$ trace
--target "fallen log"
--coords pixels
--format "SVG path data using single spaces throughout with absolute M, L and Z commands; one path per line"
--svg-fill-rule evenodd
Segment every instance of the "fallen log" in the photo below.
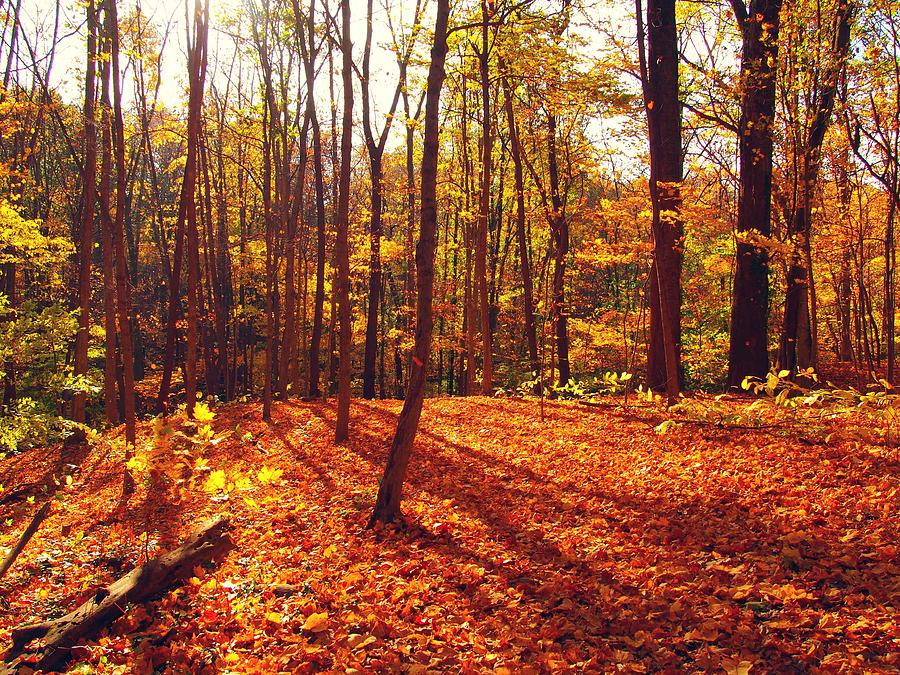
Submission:
M 192 576 L 195 567 L 204 563 L 216 563 L 235 547 L 229 535 L 231 528 L 227 520 L 216 518 L 205 523 L 186 539 L 182 545 L 145 563 L 98 592 L 74 611 L 60 618 L 14 629 L 11 635 L 13 644 L 0 665 L 0 675 L 15 673 L 25 667 L 37 670 L 55 670 L 66 664 L 72 649 L 124 614 L 130 604 L 138 604 L 159 597 L 182 581 Z M 29 643 L 41 639 L 32 649 L 28 649 Z

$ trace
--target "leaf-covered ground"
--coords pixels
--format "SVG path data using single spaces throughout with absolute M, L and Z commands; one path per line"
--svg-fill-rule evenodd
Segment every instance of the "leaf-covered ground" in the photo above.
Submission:
M 0 546 L 10 547 L 44 499 L 47 476 L 62 475 L 53 513 L 0 586 L 0 649 L 8 645 L 12 626 L 60 615 L 145 558 L 174 545 L 206 516 L 229 513 L 238 549 L 211 573 L 198 569 L 187 585 L 117 621 L 106 635 L 78 650 L 73 665 L 100 672 L 374 672 L 378 671 L 431 672 L 891 672 L 900 667 L 898 524 L 900 477 L 897 449 L 841 438 L 839 425 L 802 439 L 790 425 L 760 430 L 689 423 L 657 435 L 661 412 L 645 406 L 625 410 L 618 404 L 548 403 L 543 423 L 535 400 L 469 398 L 426 400 L 404 507 L 409 528 L 365 530 L 400 403 L 354 401 L 351 443 L 334 446 L 332 403 L 276 403 L 271 427 L 261 421 L 258 404 L 218 406 L 201 443 L 188 440 L 192 430 L 173 418 L 171 427 L 148 423 L 134 469 L 140 484 L 123 515 L 116 516 L 123 466 L 121 445 L 114 440 L 61 458 L 59 447 L 35 450 L 0 461 Z M 296 593 L 276 596 L 275 584 L 292 584 Z

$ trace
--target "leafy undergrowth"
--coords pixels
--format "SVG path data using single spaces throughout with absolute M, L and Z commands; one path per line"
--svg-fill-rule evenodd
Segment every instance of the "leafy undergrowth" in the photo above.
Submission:
M 100 672 L 310 672 L 564 672 L 568 671 L 889 672 L 900 666 L 898 624 L 898 451 L 837 436 L 797 439 L 789 426 L 762 430 L 687 423 L 654 433 L 660 412 L 646 402 L 627 410 L 616 404 L 547 403 L 544 423 L 535 401 L 508 399 L 427 399 L 404 505 L 408 528 L 365 530 L 400 403 L 354 401 L 350 444 L 333 445 L 334 405 L 326 403 L 276 403 L 271 426 L 261 422 L 258 404 L 219 405 L 197 443 L 188 440 L 182 425 L 143 424 L 144 440 L 133 467 L 140 485 L 121 518 L 113 519 L 124 465 L 117 442 L 101 442 L 89 454 L 61 456 L 59 447 L 34 450 L 0 462 L 0 545 L 11 546 L 46 495 L 40 488 L 51 474 L 63 475 L 54 511 L 0 586 L 0 643 L 8 645 L 12 626 L 61 615 L 147 556 L 174 545 L 206 516 L 228 513 L 238 548 L 215 571 L 198 570 L 188 584 L 118 620 L 105 635 L 77 650 L 71 667 Z M 275 584 L 292 584 L 296 593 L 277 596 Z

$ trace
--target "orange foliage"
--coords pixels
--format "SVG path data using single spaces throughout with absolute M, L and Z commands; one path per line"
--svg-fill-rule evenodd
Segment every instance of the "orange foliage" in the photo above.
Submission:
M 796 672 L 812 669 L 878 672 L 898 667 L 896 598 L 898 590 L 897 451 L 847 440 L 797 442 L 778 430 L 726 429 L 686 422 L 662 436 L 653 432 L 660 414 L 646 402 L 626 410 L 617 404 L 548 403 L 545 423 L 534 400 L 427 399 L 404 505 L 409 529 L 364 530 L 400 406 L 399 402 L 354 402 L 350 444 L 333 446 L 334 405 L 319 403 L 276 403 L 271 427 L 260 421 L 258 405 L 240 404 L 216 408 L 204 441 L 191 450 L 177 424 L 149 457 L 146 477 L 119 521 L 107 518 L 120 490 L 122 463 L 116 444 L 60 459 L 60 447 L 38 449 L 0 462 L 0 544 L 10 546 L 42 499 L 45 474 L 65 470 L 74 480 L 59 489 L 60 502 L 2 584 L 0 644 L 8 644 L 10 628 L 65 612 L 160 548 L 170 547 L 209 514 L 227 513 L 239 548 L 212 573 L 198 568 L 187 585 L 144 607 L 133 608 L 97 640 L 78 649 L 72 664 L 88 663 L 99 672 L 147 672 L 157 667 L 194 672 L 512 672 L 655 671 Z M 274 593 L 277 584 L 291 584 L 291 593 Z M 143 439 L 154 437 L 146 422 Z

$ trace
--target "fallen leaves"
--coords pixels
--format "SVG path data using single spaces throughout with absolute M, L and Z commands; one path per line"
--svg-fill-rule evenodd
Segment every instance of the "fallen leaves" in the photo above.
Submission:
M 314 613 L 308 616 L 302 627 L 303 629 L 312 633 L 319 633 L 327 629 L 328 621 L 328 612 L 321 612 L 319 613 Z
M 396 402 L 354 402 L 351 443 L 331 444 L 334 408 L 320 402 L 275 404 L 271 426 L 262 422 L 254 404 L 217 406 L 204 436 L 143 450 L 154 481 L 143 481 L 123 520 L 109 520 L 124 460 L 99 448 L 84 460 L 64 495 L 66 508 L 51 517 L 3 583 L 9 611 L 0 611 L 0 642 L 7 641 L 10 628 L 76 605 L 98 587 L 181 537 L 198 518 L 227 511 L 240 548 L 213 574 L 198 567 L 186 586 L 118 621 L 108 635 L 79 652 L 79 660 L 97 672 L 149 671 L 166 664 L 172 671 L 303 672 L 636 672 L 708 670 L 742 675 L 809 670 L 885 672 L 897 667 L 897 509 L 899 497 L 896 450 L 851 442 L 807 446 L 773 430 L 716 430 L 700 435 L 687 423 L 654 434 L 656 410 L 647 402 L 629 410 L 547 402 L 544 423 L 533 401 L 476 398 L 427 400 L 404 499 L 407 526 L 365 530 L 400 405 Z M 50 447 L 0 461 L 0 483 L 17 489 L 60 460 Z M 0 546 L 8 546 L 36 507 L 27 501 L 37 490 L 0 507 Z

